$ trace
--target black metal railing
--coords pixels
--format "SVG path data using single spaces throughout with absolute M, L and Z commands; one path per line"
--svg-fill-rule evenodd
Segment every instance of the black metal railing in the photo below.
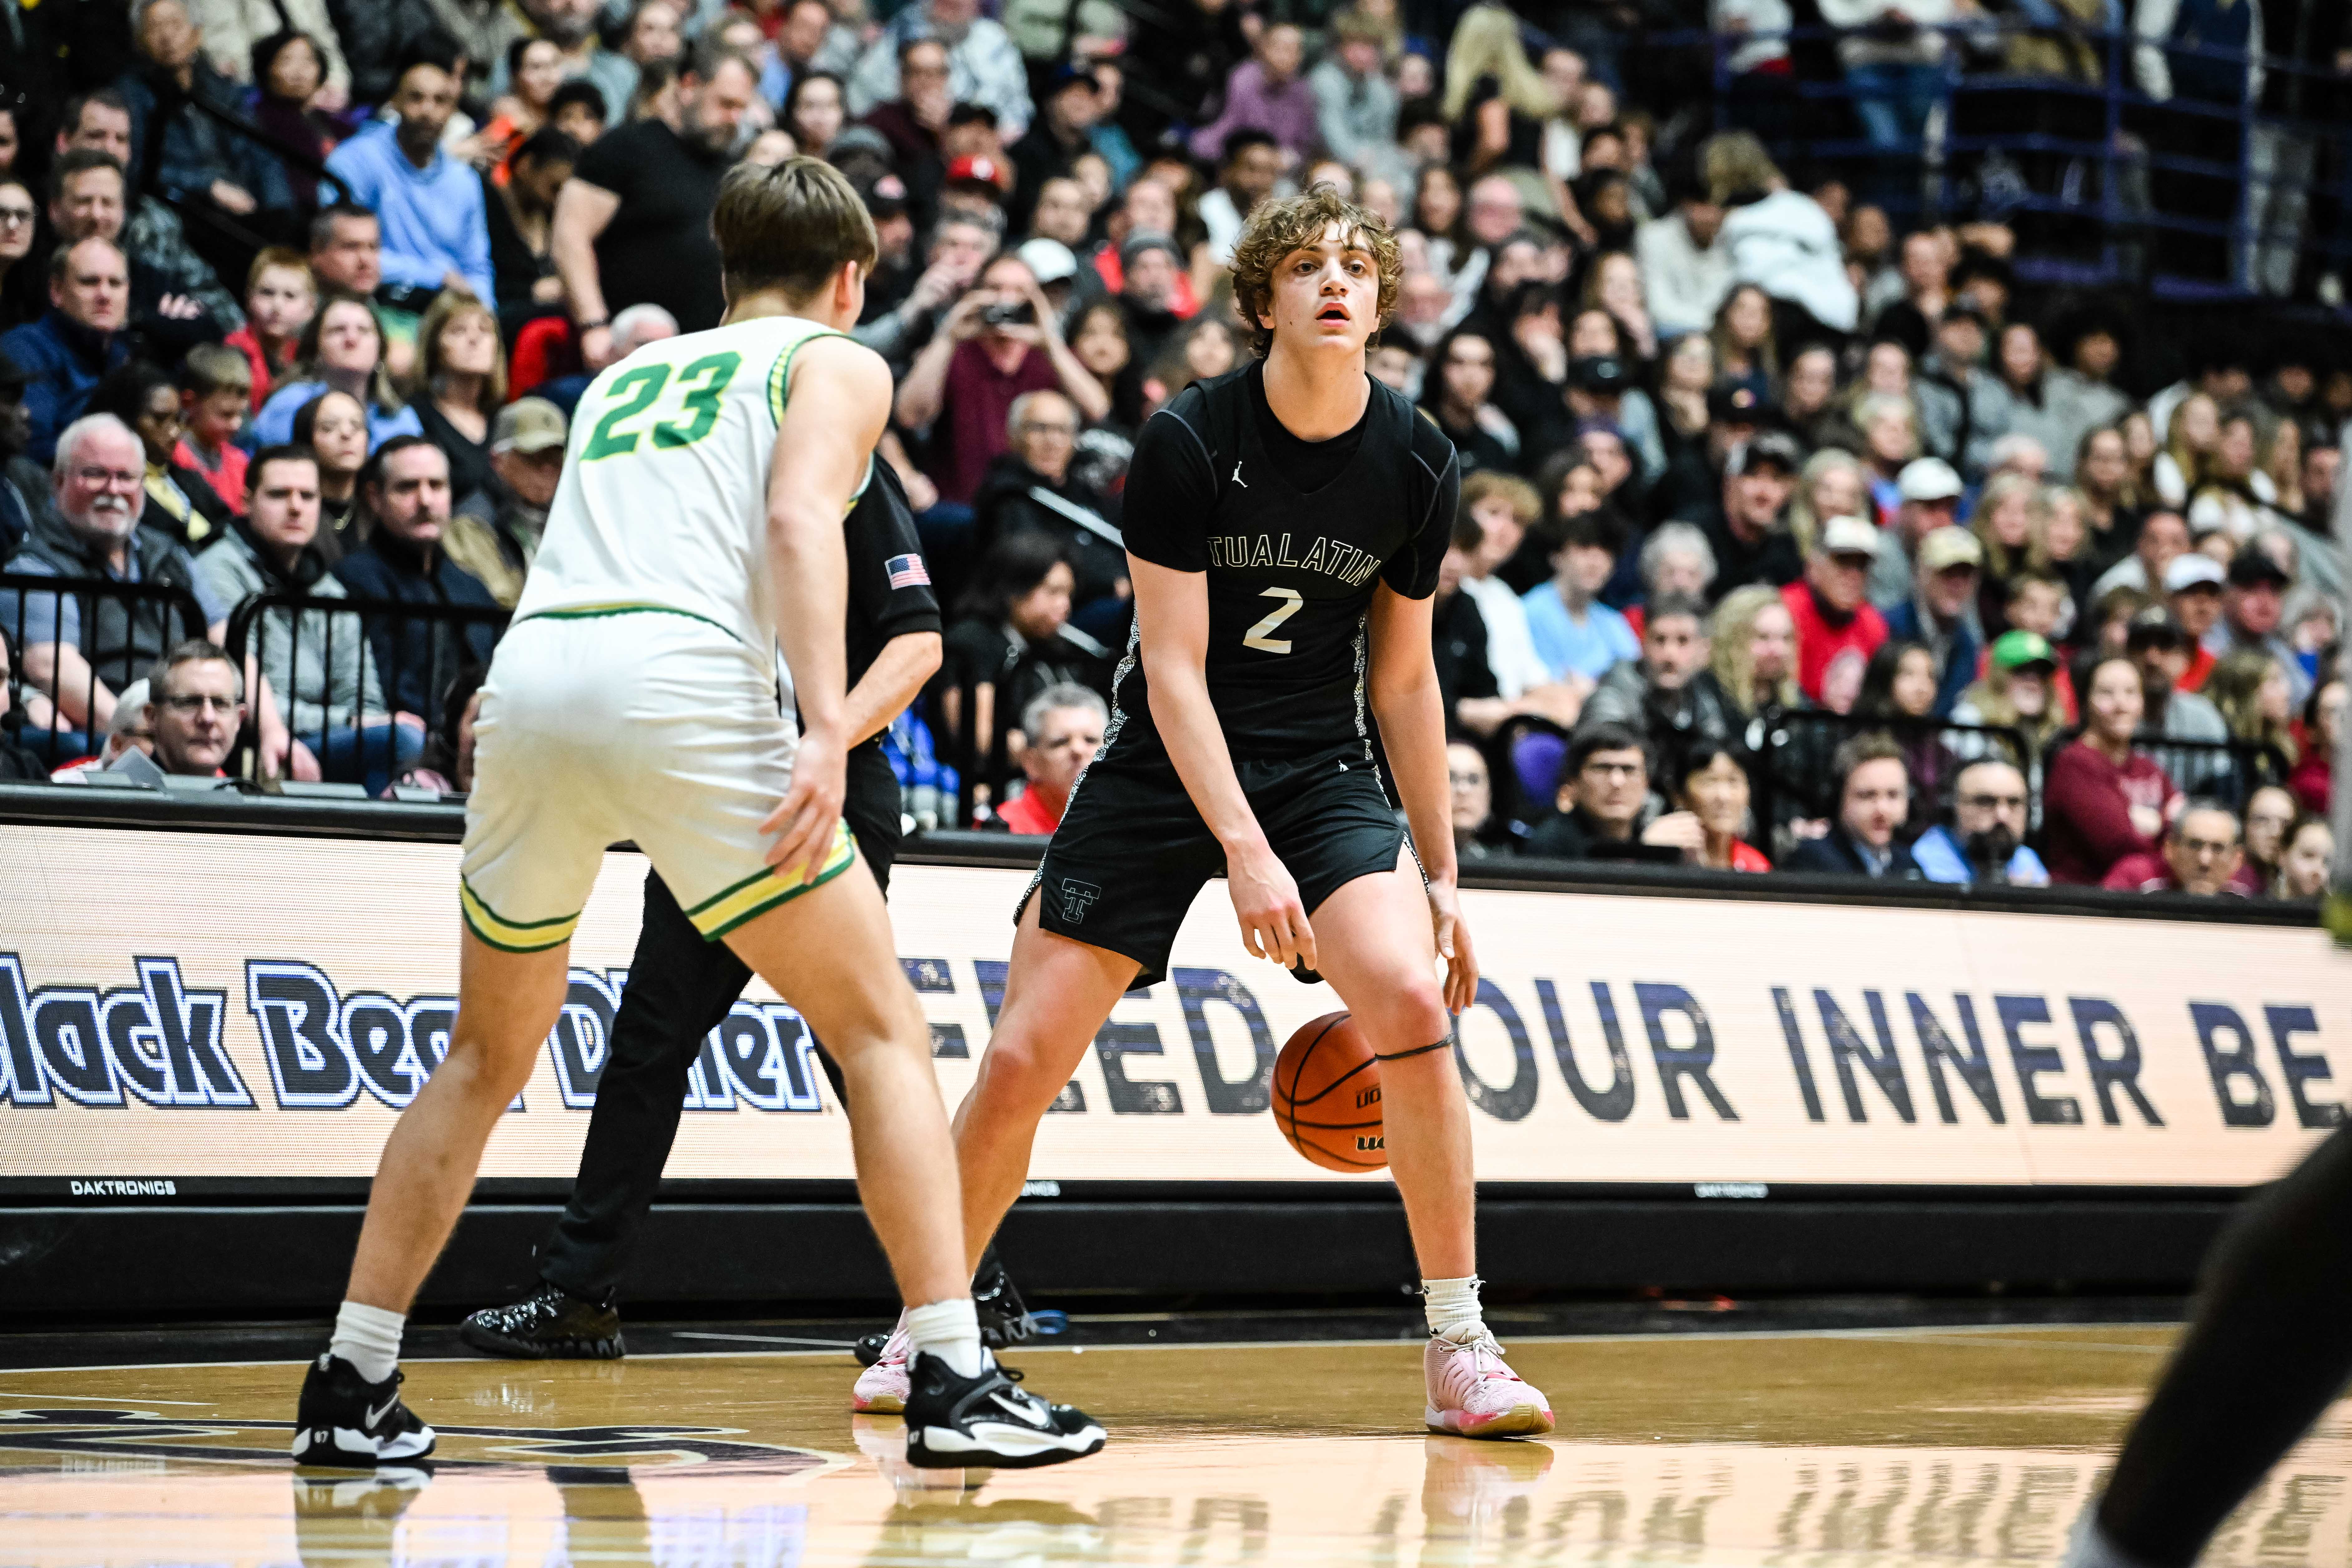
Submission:
M 186 587 L 100 577 L 68 577 L 0 571 L 0 630 L 6 631 L 11 657 L 12 705 L 26 715 L 18 741 L 56 766 L 102 750 L 115 700 L 126 688 L 147 678 L 157 657 L 179 642 L 207 635 L 205 614 Z M 45 636 L 27 640 L 24 634 L 28 621 L 46 608 Z M 71 641 L 58 640 L 68 609 L 77 624 Z
M 296 743 L 308 750 L 326 782 L 364 784 L 372 795 L 421 755 L 426 737 L 445 730 L 452 690 L 463 677 L 484 667 L 511 613 L 489 607 L 275 592 L 250 596 L 236 606 L 230 618 L 226 642 L 232 658 L 268 679 L 280 718 Z M 250 777 L 267 770 L 258 755 L 259 732 L 249 725 L 233 771 Z

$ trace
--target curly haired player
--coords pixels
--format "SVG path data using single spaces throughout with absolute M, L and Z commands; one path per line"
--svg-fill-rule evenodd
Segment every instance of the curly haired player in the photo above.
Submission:
M 1396 242 L 1380 219 L 1320 186 L 1259 207 L 1235 250 L 1234 293 L 1260 357 L 1243 370 L 1186 389 L 1139 432 L 1122 519 L 1136 601 L 1136 629 L 1114 683 L 1115 713 L 1022 902 L 1003 1003 L 975 1086 L 956 1117 L 968 1251 L 978 1257 L 1022 1186 L 1037 1126 L 1124 991 L 1163 976 L 1176 931 L 1203 883 L 1223 870 L 1248 952 L 1328 976 L 1381 1058 L 1387 1149 L 1422 1268 L 1428 1311 L 1426 1425 L 1475 1437 L 1532 1435 L 1552 1427 L 1547 1400 L 1511 1371 L 1481 1318 L 1475 1271 L 1475 1193 L 1467 1105 L 1451 1053 L 1452 1018 L 1475 998 L 1476 965 L 1458 914 L 1441 703 L 1432 652 L 1433 595 L 1455 515 L 1460 479 L 1451 443 L 1403 398 L 1367 375 L 1366 345 L 1392 308 L 1401 278 Z M 908 1341 L 902 1331 L 856 1384 L 858 1408 L 891 1409 L 906 1386 Z M 1369 720 L 1376 719 L 1420 860 L 1383 793 Z

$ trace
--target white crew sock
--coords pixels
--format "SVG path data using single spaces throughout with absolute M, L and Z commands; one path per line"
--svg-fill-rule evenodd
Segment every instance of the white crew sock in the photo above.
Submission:
M 938 1356 L 961 1376 L 976 1376 L 986 1363 L 973 1301 L 968 1297 L 939 1301 L 908 1310 L 904 1321 L 914 1352 Z
M 380 1384 L 391 1376 L 397 1364 L 405 1314 L 347 1300 L 341 1304 L 330 1348 L 331 1352 L 351 1363 L 368 1384 Z
M 1424 1279 L 1423 1289 L 1427 1323 L 1432 1336 L 1463 1344 L 1486 1332 L 1479 1300 L 1480 1280 L 1475 1275 L 1459 1279 Z

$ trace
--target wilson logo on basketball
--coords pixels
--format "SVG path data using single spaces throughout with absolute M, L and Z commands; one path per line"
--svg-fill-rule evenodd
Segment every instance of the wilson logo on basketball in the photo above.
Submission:
M 1381 1090 L 1380 1086 L 1375 1085 L 1359 1092 L 1355 1099 L 1356 1109 L 1361 1110 L 1381 1102 Z

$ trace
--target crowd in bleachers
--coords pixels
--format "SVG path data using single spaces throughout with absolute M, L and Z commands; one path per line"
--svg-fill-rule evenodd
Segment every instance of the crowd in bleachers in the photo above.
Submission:
M 2032 229 L 1926 167 L 1944 35 L 1895 26 L 1949 18 L 1823 0 L 1867 159 L 1856 174 L 1789 151 L 1789 7 L 1715 0 L 1705 17 L 1657 7 L 1276 0 L 0 0 L 0 777 L 225 777 L 462 793 L 481 669 L 528 574 L 587 382 L 646 342 L 715 326 L 724 308 L 708 220 L 719 181 L 736 162 L 824 157 L 865 196 L 882 247 L 857 334 L 898 378 L 883 457 L 902 480 L 949 622 L 942 672 L 890 740 L 914 820 L 1045 832 L 1099 737 L 1129 611 L 1118 498 L 1137 427 L 1190 382 L 1228 373 L 1251 353 L 1226 270 L 1242 224 L 1269 194 L 1328 181 L 1399 230 L 1404 278 L 1370 366 L 1452 438 L 1465 478 L 1435 616 L 1463 853 L 2312 899 L 2326 883 L 2331 764 L 2345 709 L 2341 451 L 2352 368 L 2306 321 L 2252 308 L 2187 342 L 2148 330 L 2133 297 L 2037 281 Z M 1738 45 L 1733 96 L 1718 100 L 1643 55 L 1643 26 L 1696 23 Z M 2262 92 L 2207 77 L 2213 38 L 2141 28 L 2172 92 Z M 1950 9 L 2019 42 L 2045 22 L 1963 3 Z

